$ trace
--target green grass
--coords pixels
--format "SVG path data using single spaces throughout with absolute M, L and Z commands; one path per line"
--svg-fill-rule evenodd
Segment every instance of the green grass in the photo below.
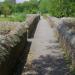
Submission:
M 75 69 L 72 65 L 72 61 L 70 56 L 67 54 L 66 50 L 64 50 L 64 56 L 65 62 L 66 62 L 68 67 L 70 71 L 70 75 L 75 75 Z
M 75 69 L 72 69 L 71 71 L 71 75 L 75 75 Z
M 0 21 L 9 21 L 10 19 L 11 18 L 0 17 Z
M 11 15 L 6 17 L 0 17 L 0 21 L 8 21 L 17 22 L 21 22 L 25 21 L 26 15 L 23 13 L 15 13 Z

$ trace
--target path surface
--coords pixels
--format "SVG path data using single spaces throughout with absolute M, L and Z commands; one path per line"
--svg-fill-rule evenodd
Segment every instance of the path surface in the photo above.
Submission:
M 65 63 L 62 49 L 61 49 L 59 44 L 57 38 L 56 38 L 54 33 L 55 33 L 53 28 L 51 28 L 49 24 L 45 19 L 41 18 L 41 19 L 38 24 L 34 37 L 34 38 L 31 45 L 30 51 L 28 56 L 26 66 L 25 64 L 24 70 L 22 74 L 23 75 L 68 75 L 68 69 L 66 63 Z

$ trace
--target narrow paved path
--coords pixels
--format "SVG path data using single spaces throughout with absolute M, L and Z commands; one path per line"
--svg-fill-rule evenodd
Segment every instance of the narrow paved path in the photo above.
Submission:
M 28 56 L 26 66 L 25 64 L 24 70 L 22 74 L 23 75 L 68 75 L 68 69 L 64 59 L 63 52 L 56 37 L 55 38 L 55 33 L 53 28 L 50 27 L 50 23 L 46 22 L 48 21 L 42 18 L 41 19 L 38 24 L 34 37 L 34 38 L 31 45 L 30 51 Z

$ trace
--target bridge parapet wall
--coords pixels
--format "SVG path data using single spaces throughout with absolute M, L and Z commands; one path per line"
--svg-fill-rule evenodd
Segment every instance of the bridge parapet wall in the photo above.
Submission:
M 29 36 L 27 37 L 32 38 L 34 37 L 34 35 L 37 25 L 35 24 L 37 24 L 40 18 L 40 16 L 41 15 L 37 14 L 38 15 L 34 14 L 31 16 L 29 13 L 27 16 L 26 22 L 25 20 L 26 24 L 26 28 L 28 29 L 28 34 Z M 36 20 L 33 20 L 34 19 Z
M 27 52 L 26 53 L 27 56 L 28 51 L 27 50 L 25 51 L 25 49 L 28 43 L 27 40 L 27 30 L 26 26 L 28 25 L 29 32 L 29 36 L 33 36 L 30 34 L 33 34 L 33 29 L 34 31 L 40 18 L 40 16 L 38 15 L 32 15 L 28 17 L 27 17 L 26 21 L 19 24 L 20 25 L 15 26 L 15 27 L 12 31 L 11 29 L 9 33 L 4 35 L 0 35 L 0 75 L 12 75 L 14 69 L 16 65 L 16 64 L 20 62 L 20 54 L 21 56 L 23 52 Z
M 69 18 L 61 18 L 59 22 L 59 26 L 58 24 L 57 28 L 59 36 L 59 40 L 62 46 L 66 51 L 67 55 L 69 56 L 72 61 L 72 64 L 75 69 L 75 18 L 67 17 Z
M 59 41 L 61 45 L 61 48 L 62 46 L 65 51 L 67 56 L 71 59 L 73 67 L 75 68 L 75 18 L 69 17 L 60 18 L 52 17 L 48 16 L 48 19 L 50 23 L 51 27 L 53 27 L 55 31 L 55 34 Z

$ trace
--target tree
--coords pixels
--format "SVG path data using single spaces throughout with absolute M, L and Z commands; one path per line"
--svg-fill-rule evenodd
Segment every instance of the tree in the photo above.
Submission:
M 2 14 L 2 10 L 0 5 L 0 16 Z
M 42 13 L 48 13 L 48 12 L 49 8 L 48 10 L 49 4 L 50 1 L 48 0 L 41 0 L 39 5 L 39 9 L 41 12 Z
M 39 8 L 42 13 L 48 13 L 53 16 L 59 17 L 66 16 L 75 16 L 75 0 L 41 0 L 40 3 Z
M 6 18 L 8 14 L 9 15 L 11 12 L 9 5 L 8 5 L 4 3 L 1 8 L 2 12 L 2 15 L 3 13 Z

